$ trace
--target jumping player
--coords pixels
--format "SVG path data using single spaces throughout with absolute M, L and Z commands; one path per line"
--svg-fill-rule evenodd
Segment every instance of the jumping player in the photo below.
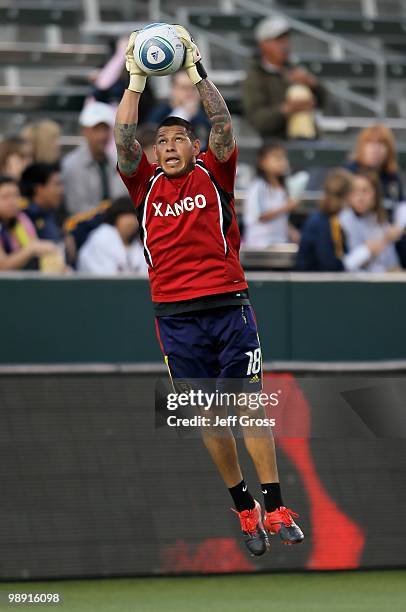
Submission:
M 134 61 L 133 49 L 137 32 L 132 32 L 126 52 L 126 64 L 130 80 L 117 111 L 115 133 L 119 171 L 137 210 L 149 273 L 158 336 L 172 379 L 216 379 L 220 388 L 223 381 L 238 380 L 246 382 L 251 392 L 260 391 L 262 382 L 262 359 L 254 314 L 250 303 L 244 273 L 239 261 L 240 238 L 235 214 L 233 196 L 237 157 L 237 151 L 230 114 L 224 100 L 204 70 L 199 51 L 187 30 L 181 26 L 175 26 L 186 50 L 184 69 L 198 90 L 206 113 L 212 125 L 207 153 L 200 153 L 200 144 L 190 123 L 178 117 L 169 117 L 158 126 L 154 150 L 158 164 L 149 164 L 136 137 L 139 101 L 146 83 L 146 76 Z M 274 442 L 270 428 L 258 435 L 257 427 L 243 427 L 245 444 L 256 468 L 264 497 L 265 513 L 246 487 L 239 464 L 234 436 L 229 428 L 222 428 L 221 436 L 202 428 L 204 442 L 232 497 L 241 525 L 244 541 L 251 554 L 261 556 L 269 547 L 268 533 L 278 533 L 285 544 L 294 544 L 303 541 L 303 533 L 293 520 L 297 515 L 283 504 L 276 462 Z

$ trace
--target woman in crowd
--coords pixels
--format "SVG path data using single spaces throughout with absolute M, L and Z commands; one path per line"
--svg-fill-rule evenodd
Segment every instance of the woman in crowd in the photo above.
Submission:
M 32 146 L 33 161 L 36 163 L 41 163 L 54 164 L 60 161 L 61 153 L 61 129 L 58 123 L 52 120 L 46 119 L 29 124 L 24 127 L 21 133 L 22 137 Z
M 334 170 L 328 175 L 324 186 L 324 195 L 320 203 L 319 210 L 311 214 L 305 222 L 302 232 L 296 264 L 297 269 L 303 271 L 343 271 L 345 268 L 343 260 L 345 253 L 344 237 L 338 216 L 345 205 L 352 187 L 351 174 L 344 170 Z
M 0 142 L 0 176 L 9 176 L 19 181 L 25 168 L 32 163 L 33 159 L 32 147 L 30 143 L 20 136 L 11 136 Z
M 335 170 L 328 175 L 324 188 L 324 196 L 321 201 L 319 210 L 310 215 L 304 226 L 297 258 L 297 269 L 304 271 L 331 271 L 388 270 L 398 266 L 398 260 L 392 256 L 393 243 L 399 239 L 403 229 L 389 225 L 385 222 L 381 199 L 379 195 L 379 182 L 376 178 L 374 188 L 370 178 L 353 176 L 344 170 Z M 350 210 L 345 208 L 348 202 L 351 206 Z M 382 255 L 388 246 L 388 252 Z M 381 254 L 385 264 L 380 260 Z M 365 215 L 365 220 L 360 218 Z
M 358 137 L 357 142 L 350 161 L 346 166 L 348 170 L 355 173 L 362 171 L 372 171 L 378 174 L 381 184 L 384 199 L 388 209 L 393 209 L 399 202 L 403 201 L 404 197 L 403 188 L 398 166 L 395 139 L 392 131 L 384 125 L 378 124 L 361 131 Z
M 103 223 L 93 230 L 79 251 L 78 260 L 78 271 L 98 275 L 107 275 L 123 273 L 135 273 L 146 275 L 147 269 L 144 257 L 142 245 L 138 237 L 139 227 L 133 203 L 126 195 L 114 201 L 112 205 L 105 211 Z
M 152 107 L 150 112 L 147 118 L 147 122 L 152 125 L 157 126 L 167 117 L 171 115 L 183 118 L 191 123 L 194 129 L 195 134 L 200 141 L 202 150 L 206 150 L 211 129 L 211 125 L 202 106 L 200 96 L 197 89 L 190 80 L 185 72 L 179 71 L 172 76 L 171 81 L 171 87 L 168 101 L 159 103 Z
M 298 205 L 301 199 L 295 198 L 290 198 L 285 183 L 286 177 L 289 172 L 289 163 L 285 148 L 279 143 L 263 145 L 258 153 L 257 164 L 257 176 L 248 187 L 244 207 L 244 246 L 263 248 L 276 244 L 291 242 L 298 242 L 299 236 L 298 232 L 289 222 L 289 215 Z
M 345 234 L 346 244 L 349 252 L 356 250 L 364 253 L 363 263 L 359 262 L 359 268 L 373 272 L 381 272 L 395 270 L 400 268 L 400 261 L 394 244 L 400 239 L 403 233 L 403 228 L 388 223 L 386 213 L 383 205 L 381 189 L 379 178 L 375 173 L 363 172 L 353 176 L 352 188 L 349 194 L 348 201 L 349 206 L 340 213 L 340 222 Z
M 0 271 L 24 269 L 38 269 L 39 265 L 38 258 L 44 256 L 55 253 L 56 247 L 52 242 L 38 239 L 33 224 L 24 212 L 19 208 L 20 193 L 16 181 L 11 177 L 0 176 Z

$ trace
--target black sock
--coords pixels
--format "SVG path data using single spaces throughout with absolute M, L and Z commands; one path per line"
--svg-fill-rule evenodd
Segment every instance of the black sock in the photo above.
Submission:
M 233 499 L 235 507 L 238 512 L 242 512 L 244 510 L 249 510 L 255 508 L 255 503 L 254 499 L 248 490 L 243 479 L 240 483 L 235 486 L 228 489 Z
M 271 512 L 275 510 L 284 505 L 282 499 L 281 492 L 280 483 L 266 483 L 261 485 L 262 493 L 263 493 L 266 512 Z

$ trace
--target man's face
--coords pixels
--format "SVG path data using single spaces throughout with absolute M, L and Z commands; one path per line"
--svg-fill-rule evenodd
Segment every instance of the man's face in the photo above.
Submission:
M 275 39 L 263 40 L 259 45 L 263 57 L 272 64 L 278 67 L 283 67 L 289 60 L 291 44 L 290 43 L 290 35 L 287 33 Z
M 116 227 L 125 243 L 129 242 L 133 239 L 137 232 L 139 228 L 139 224 L 136 215 L 133 213 L 124 213 L 119 215 L 116 221 Z
M 20 210 L 19 207 L 19 200 L 20 194 L 17 185 L 10 183 L 6 183 L 0 186 L 0 218 L 4 221 L 8 221 L 17 217 Z
M 101 123 L 93 127 L 87 127 L 83 128 L 83 133 L 88 142 L 90 150 L 94 156 L 104 156 L 106 148 L 110 140 L 112 131 L 110 127 L 106 123 Z
M 54 172 L 49 178 L 47 182 L 43 185 L 38 185 L 36 192 L 38 203 L 49 209 L 56 209 L 60 206 L 64 192 L 63 184 L 60 172 Z
M 194 101 L 200 104 L 200 98 L 199 93 L 195 85 L 194 86 L 185 72 L 177 72 L 174 77 L 171 93 L 171 98 L 172 106 L 175 108 Z
M 196 161 L 196 157 L 200 151 L 200 142 L 197 140 L 192 140 L 184 127 L 175 125 L 176 126 L 167 126 L 159 128 L 154 149 L 158 163 L 168 177 L 175 178 L 183 175 L 192 170 Z

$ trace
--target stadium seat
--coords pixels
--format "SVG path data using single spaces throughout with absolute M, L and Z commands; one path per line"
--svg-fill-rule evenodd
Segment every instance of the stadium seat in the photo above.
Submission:
M 0 65 L 26 66 L 29 65 L 35 67 L 40 65 L 45 66 L 58 66 L 58 68 L 65 66 L 84 66 L 93 67 L 98 65 L 105 60 L 108 49 L 105 45 L 95 44 L 60 44 L 52 46 L 38 43 L 9 43 L 0 42 Z
M 6 111 L 28 113 L 43 111 L 71 111 L 80 112 L 85 98 L 88 92 L 88 88 L 58 88 L 58 92 L 50 92 L 48 87 L 28 87 L 18 88 L 0 87 L 0 111 Z
M 365 18 L 361 14 L 349 16 L 342 13 L 336 14 L 324 10 L 324 15 L 319 12 L 315 14 L 304 11 L 289 12 L 289 14 L 303 22 L 330 33 L 344 35 L 369 36 L 373 35 L 382 37 L 391 36 L 403 36 L 406 32 L 406 17 L 402 18 L 390 17 Z M 229 14 L 218 12 L 212 12 L 196 9 L 188 11 L 190 24 L 203 28 L 210 27 L 211 31 L 232 32 L 251 32 L 260 20 L 262 16 L 251 14 Z
M 78 7 L 76 3 L 69 6 L 67 2 L 61 6 L 47 6 L 31 4 L 32 5 L 24 6 L 17 5 L 8 7 L 6 6 L 0 6 L 0 24 L 32 25 L 36 24 L 40 26 L 54 24 L 66 26 L 78 26 L 81 20 L 81 11 L 78 11 Z

